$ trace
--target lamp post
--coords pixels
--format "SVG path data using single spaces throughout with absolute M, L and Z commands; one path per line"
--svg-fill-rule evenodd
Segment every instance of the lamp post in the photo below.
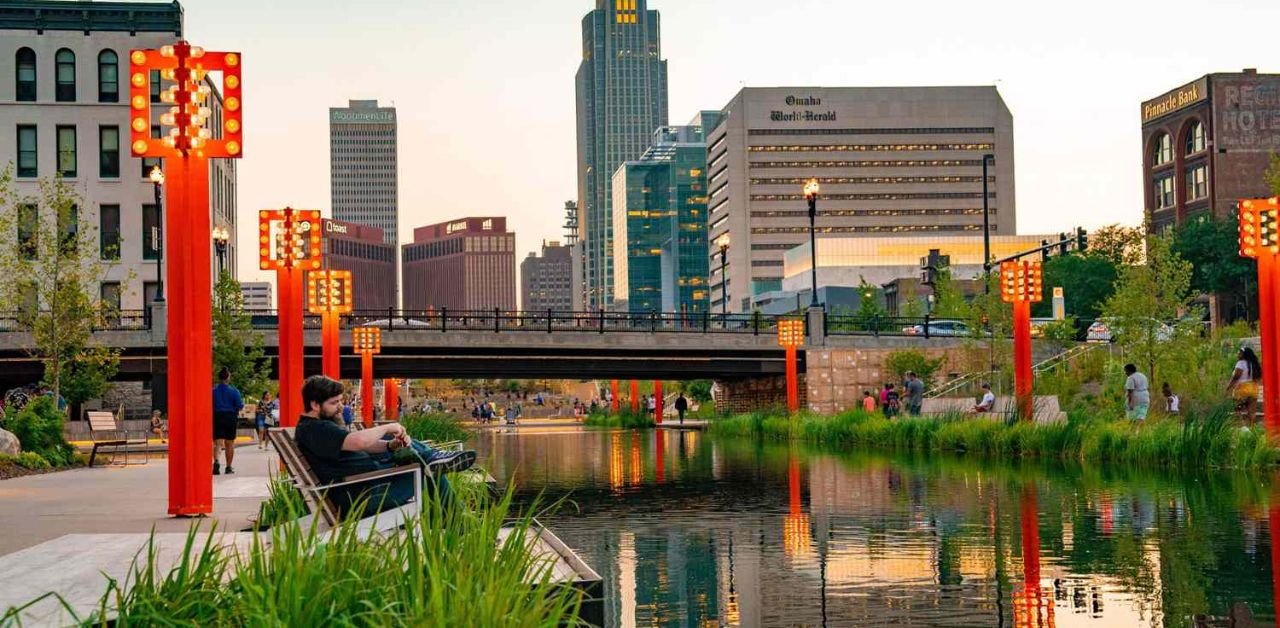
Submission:
M 322 361 L 322 371 L 326 377 L 341 381 L 340 315 L 352 313 L 353 307 L 353 280 L 351 271 L 339 270 L 321 270 L 308 273 L 307 298 L 309 312 L 321 315 Z
M 817 202 L 820 191 L 820 186 L 817 178 L 811 178 L 804 186 L 803 191 L 808 204 L 808 213 L 810 225 L 811 265 L 811 307 L 816 307 L 820 304 L 817 297 L 816 254 L 816 226 Z
M 1264 424 L 1269 438 L 1280 436 L 1280 373 L 1275 366 L 1280 362 L 1280 336 L 1277 332 L 1277 318 L 1280 312 L 1280 211 L 1280 196 L 1266 199 L 1246 199 L 1238 202 L 1240 256 L 1257 260 L 1260 341 L 1262 354 L 1262 384 Z
M 722 310 L 722 325 L 726 325 L 725 318 L 727 315 L 728 291 L 728 279 L 726 274 L 727 268 L 727 254 L 730 244 L 730 237 L 727 232 L 716 240 L 719 250 L 721 282 Z
M 381 329 L 372 327 L 364 327 L 352 329 L 353 345 L 354 351 L 361 356 L 361 409 L 362 419 L 365 427 L 373 427 L 374 421 L 373 355 L 380 353 L 381 345 Z
M 301 395 L 304 373 L 304 342 L 303 323 L 304 295 L 303 272 L 319 270 L 321 265 L 321 219 L 319 210 L 298 210 L 287 208 L 279 210 L 263 210 L 259 212 L 259 253 L 260 269 L 277 271 L 278 361 L 280 387 L 279 391 L 281 426 L 293 427 L 304 409 Z
M 988 163 L 994 161 L 995 156 L 991 154 L 984 154 L 982 164 L 983 208 L 983 231 L 984 259 L 983 263 L 985 294 L 990 294 L 990 283 L 991 261 L 990 238 L 989 201 L 988 174 Z
M 793 415 L 799 411 L 798 383 L 797 348 L 803 344 L 805 336 L 805 324 L 803 320 L 779 320 L 778 325 L 778 344 L 786 349 L 786 384 L 788 409 Z
M 1015 390 L 1020 418 L 1029 421 L 1034 421 L 1033 374 L 1031 343 L 1031 304 L 1043 300 L 1042 277 L 1042 263 L 1037 261 L 1012 261 L 1001 264 L 1001 292 L 1002 300 L 1013 305 L 1014 356 Z
M 169 231 L 160 233 L 160 251 L 165 241 L 172 246 L 170 263 L 164 268 L 173 300 L 167 314 L 167 405 L 170 429 L 168 514 L 178 516 L 198 516 L 212 512 L 212 368 L 212 270 L 208 247 L 212 229 L 209 208 L 209 159 L 242 157 L 241 55 L 235 52 L 208 52 L 183 40 L 157 49 L 133 49 L 129 55 L 129 115 L 131 155 L 136 158 L 164 158 L 167 170 L 157 173 L 153 170 L 158 214 L 171 214 L 159 220 Z M 169 127 L 167 136 L 159 140 L 151 138 L 151 71 L 173 84 L 159 95 L 171 107 L 159 117 L 162 126 Z M 207 124 L 212 114 L 207 102 L 213 90 L 206 82 L 210 71 L 222 75 L 223 112 L 217 140 Z M 167 184 L 167 208 L 160 205 L 159 184 Z M 158 278 L 157 301 L 163 300 L 163 287 Z
M 229 242 L 230 235 L 228 230 L 224 226 L 213 227 L 212 235 L 219 264 L 218 269 L 219 275 L 226 271 L 226 254 Z
M 156 248 L 157 260 L 156 273 L 157 287 L 154 301 L 159 302 L 164 302 L 163 273 L 163 219 L 162 190 L 165 180 L 165 175 L 159 166 L 154 166 L 149 173 L 149 177 L 153 184 L 154 199 L 157 213 L 157 225 L 153 234 L 153 243 Z

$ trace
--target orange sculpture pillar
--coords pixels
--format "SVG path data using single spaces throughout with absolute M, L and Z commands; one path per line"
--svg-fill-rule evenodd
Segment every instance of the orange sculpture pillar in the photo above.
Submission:
M 361 407 L 362 421 L 366 427 L 373 427 L 374 423 L 373 355 L 380 353 L 381 345 L 381 329 L 369 327 L 352 329 L 354 351 L 361 356 Z
M 653 384 L 654 388 L 655 404 L 655 423 L 661 426 L 665 403 L 663 389 L 663 382 L 660 380 L 655 380 Z
M 1257 259 L 1258 268 L 1260 332 L 1264 425 L 1270 438 L 1280 437 L 1280 368 L 1280 334 L 1277 329 L 1277 318 L 1280 314 L 1280 248 L 1280 196 L 1267 199 L 1249 199 L 1238 201 L 1240 256 Z
M 616 378 L 611 381 L 611 413 L 616 416 L 620 411 L 619 382 Z
M 310 313 L 321 315 L 322 359 L 322 373 L 333 380 L 341 380 L 341 344 L 340 329 L 341 315 L 350 313 L 353 308 L 352 294 L 353 290 L 352 272 L 343 270 L 321 270 L 308 273 L 308 306 Z
M 399 421 L 399 380 L 395 379 L 384 379 L 384 415 L 387 421 Z
M 798 347 L 803 344 L 805 335 L 805 324 L 803 320 L 780 320 L 778 330 L 778 343 L 786 350 L 786 384 L 788 411 L 793 414 L 799 412 L 798 375 Z
M 1039 261 L 1011 261 L 1001 264 L 1001 295 L 1004 302 L 1012 304 L 1013 312 L 1015 396 L 1017 400 L 1019 417 L 1023 420 L 1034 421 L 1034 375 L 1032 365 L 1031 325 L 1030 304 L 1043 300 L 1042 265 Z
M 1038 522 L 1038 499 L 1035 484 L 1026 484 L 1023 489 L 1020 499 L 1020 523 L 1022 544 L 1024 583 L 1021 595 L 1015 595 L 1014 607 L 1015 619 L 1014 626 L 1033 628 L 1052 628 L 1055 624 L 1053 603 L 1052 599 L 1047 600 L 1041 586 L 1040 541 Z
M 319 270 L 321 262 L 321 220 L 319 210 L 280 209 L 259 211 L 259 247 L 260 269 L 277 271 L 278 356 L 280 416 L 281 426 L 294 426 L 303 410 L 301 392 L 304 376 L 304 356 L 305 340 L 303 332 L 304 293 L 303 272 Z
M 241 56 L 234 52 L 208 52 L 185 41 L 159 48 L 132 50 L 129 57 L 131 156 L 165 159 L 167 173 L 156 173 L 157 184 L 162 180 L 168 184 L 167 202 L 164 208 L 164 248 L 168 253 L 166 275 L 168 291 L 167 337 L 168 357 L 169 479 L 168 514 L 176 516 L 195 516 L 212 513 L 212 326 L 212 265 L 210 253 L 211 223 L 209 208 L 209 158 L 240 158 L 242 149 Z M 171 106 L 160 118 L 161 127 L 169 127 L 164 138 L 152 138 L 151 71 L 174 84 L 160 94 L 161 101 Z M 206 125 L 211 115 L 207 102 L 212 90 L 205 82 L 208 71 L 223 74 L 223 116 L 217 136 Z

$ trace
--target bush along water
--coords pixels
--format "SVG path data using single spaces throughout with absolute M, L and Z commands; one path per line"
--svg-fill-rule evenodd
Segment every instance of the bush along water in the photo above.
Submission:
M 107 580 L 94 616 L 73 618 L 76 624 L 130 626 L 447 626 L 540 627 L 579 626 L 580 592 L 552 581 L 552 567 L 545 559 L 530 554 L 521 540 L 533 523 L 532 514 L 517 515 L 512 511 L 510 490 L 501 498 L 463 489 L 458 492 L 466 507 L 443 507 L 438 498 L 425 499 L 421 518 L 386 536 L 363 537 L 350 521 L 327 533 L 303 526 L 295 520 L 272 527 L 268 540 L 259 536 L 251 547 L 236 554 L 219 548 L 217 531 L 192 527 L 178 561 L 171 567 L 160 564 L 154 541 L 143 548 L 124 581 Z M 23 609 L 37 602 L 59 601 L 55 591 L 0 616 L 0 626 L 17 621 Z M 517 530 L 504 541 L 498 541 L 500 528 L 511 520 Z
M 634 413 L 625 411 L 615 415 L 603 412 L 592 413 L 583 421 L 585 426 L 596 427 L 634 429 L 641 429 L 652 428 L 656 426 L 654 419 L 646 413 Z
M 712 435 L 802 441 L 837 449 L 861 448 L 913 452 L 956 452 L 1004 459 L 1027 458 L 1095 463 L 1114 463 L 1177 469 L 1214 468 L 1256 469 L 1275 466 L 1280 460 L 1280 450 L 1270 444 L 1261 426 L 1241 428 L 1226 407 L 1191 412 L 1179 418 L 1150 419 L 1141 425 L 1130 421 L 1092 418 L 1074 414 L 1065 422 L 1046 424 L 984 420 L 958 415 L 929 418 L 890 419 L 856 410 L 832 416 L 801 415 L 794 418 L 783 415 L 764 413 L 736 416 L 711 424 Z
M 438 442 L 465 441 L 470 437 L 470 433 L 465 429 L 460 421 L 452 416 L 439 414 L 412 414 L 402 417 L 401 422 L 412 437 L 416 440 Z

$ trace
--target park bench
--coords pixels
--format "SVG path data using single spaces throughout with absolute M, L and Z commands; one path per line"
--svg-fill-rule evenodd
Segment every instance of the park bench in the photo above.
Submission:
M 90 438 L 92 445 L 89 461 L 89 467 L 93 466 L 97 454 L 100 449 L 111 449 L 112 454 L 124 452 L 124 465 L 129 465 L 129 455 L 132 447 L 140 446 L 144 457 L 142 464 L 146 464 L 148 460 L 148 439 L 130 439 L 127 432 L 119 427 L 116 416 L 108 411 L 87 411 L 87 418 L 90 425 Z
M 964 415 L 970 418 L 985 418 L 993 420 L 1004 420 L 1016 414 L 1016 399 L 1012 397 L 1002 396 L 997 398 L 993 410 L 985 413 L 977 413 L 973 411 L 978 400 L 971 398 L 957 398 L 945 397 L 924 399 L 921 414 L 925 416 L 954 415 Z M 1066 420 L 1066 415 L 1061 409 L 1058 396 L 1035 396 L 1034 401 L 1034 415 L 1037 423 L 1056 423 Z

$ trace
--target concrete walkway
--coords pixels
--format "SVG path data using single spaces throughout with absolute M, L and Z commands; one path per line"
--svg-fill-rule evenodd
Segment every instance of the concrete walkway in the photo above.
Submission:
M 153 528 L 158 532 L 185 533 L 194 520 L 168 517 L 168 458 L 153 456 L 146 465 L 102 467 L 67 471 L 0 481 L 0 557 L 69 534 L 112 533 L 149 533 Z M 214 513 L 205 523 L 216 521 L 220 529 L 234 531 L 246 528 L 268 494 L 269 475 L 279 468 L 274 452 L 249 445 L 236 448 L 235 475 L 214 476 Z

